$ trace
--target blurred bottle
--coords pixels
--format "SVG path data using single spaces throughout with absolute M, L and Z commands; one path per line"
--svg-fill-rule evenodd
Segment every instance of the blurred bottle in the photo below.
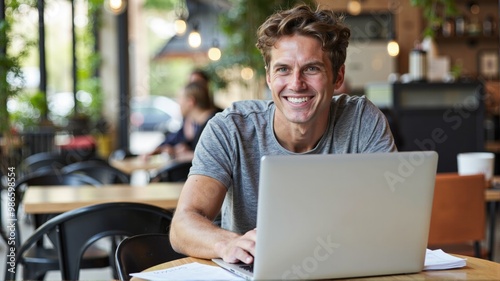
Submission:
M 472 16 L 468 24 L 467 25 L 467 34 L 471 36 L 476 36 L 480 34 L 481 34 L 481 24 L 478 17 L 476 16 Z
M 466 20 L 465 16 L 461 15 L 459 16 L 457 16 L 455 20 L 455 35 L 457 36 L 461 36 L 465 35 L 466 25 Z
M 422 48 L 420 44 L 415 44 L 414 49 L 410 52 L 409 59 L 409 74 L 412 81 L 421 82 L 427 81 L 426 80 L 427 65 L 427 61 L 426 52 Z
M 443 24 L 442 29 L 442 33 L 443 37 L 450 37 L 454 36 L 455 32 L 455 22 L 451 17 L 447 17 L 445 22 Z
M 494 34 L 494 19 L 492 15 L 489 15 L 485 17 L 483 21 L 482 28 L 483 32 L 482 32 L 484 36 L 493 36 Z

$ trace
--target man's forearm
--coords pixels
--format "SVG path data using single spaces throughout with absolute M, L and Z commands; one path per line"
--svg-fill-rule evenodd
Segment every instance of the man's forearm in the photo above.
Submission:
M 240 235 L 223 229 L 213 224 L 211 220 L 199 214 L 193 213 L 180 213 L 175 216 L 171 226 L 170 236 L 172 247 L 178 252 L 188 256 L 208 259 L 221 257 L 220 249 L 221 245 L 225 245 L 230 241 L 240 236 Z

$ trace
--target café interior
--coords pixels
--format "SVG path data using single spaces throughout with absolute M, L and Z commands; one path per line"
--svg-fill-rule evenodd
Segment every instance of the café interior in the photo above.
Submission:
M 91 205 L 121 201 L 146 203 L 172 212 L 192 162 L 161 154 L 145 159 L 140 156 L 155 148 L 166 134 L 172 133 L 182 121 L 176 97 L 193 69 L 203 69 L 210 75 L 210 89 L 215 104 L 222 109 L 239 100 L 271 98 L 265 83 L 262 61 L 255 47 L 255 31 L 258 25 L 284 1 L 172 0 L 161 3 L 145 0 L 68 1 L 64 0 L 12 1 L 0 0 L 1 39 L 0 54 L 0 95 L 2 186 L 0 215 L 2 226 L 1 256 L 7 258 L 0 268 L 7 279 L 11 261 L 19 264 L 16 280 L 61 280 L 62 272 L 75 270 L 59 262 L 57 249 L 39 241 L 30 250 L 23 245 L 41 225 L 60 214 Z M 367 97 L 384 113 L 388 120 L 399 151 L 435 150 L 439 155 L 429 243 L 452 253 L 500 263 L 500 244 L 496 224 L 500 194 L 500 0 L 423 1 L 411 0 L 316 0 L 312 2 L 343 15 L 352 32 L 345 67 L 345 93 Z M 95 251 L 83 257 L 79 277 L 88 280 L 124 280 L 117 269 L 114 253 L 123 236 L 117 234 L 108 240 L 98 242 Z M 14 258 L 8 258 L 15 240 L 14 253 L 27 250 Z M 70 178 L 76 174 L 87 178 Z

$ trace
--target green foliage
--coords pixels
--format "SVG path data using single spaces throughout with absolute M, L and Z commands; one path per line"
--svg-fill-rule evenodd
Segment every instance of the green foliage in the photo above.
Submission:
M 146 0 L 144 4 L 144 8 L 156 10 L 169 11 L 175 9 L 176 6 L 178 2 L 183 0 Z
M 100 12 L 104 2 L 103 0 L 89 0 L 88 5 L 89 23 L 83 28 L 76 30 L 77 42 L 79 45 L 77 49 L 77 63 L 78 67 L 77 72 L 78 90 L 82 90 L 91 94 L 92 101 L 89 107 L 79 103 L 78 107 L 79 111 L 77 114 L 88 116 L 92 122 L 96 122 L 100 119 L 101 115 L 103 100 L 103 95 L 101 85 L 101 81 L 97 74 L 99 68 L 102 61 L 100 55 L 95 49 L 95 45 L 96 39 L 94 35 L 94 28 L 98 28 L 99 24 Z
M 427 24 L 423 32 L 424 37 L 426 36 L 435 37 L 436 28 L 442 25 L 446 17 L 456 15 L 458 12 L 456 5 L 455 0 L 410 0 L 411 5 L 417 7 L 422 8 L 423 15 L 427 22 Z
M 17 106 L 16 110 L 10 113 L 10 118 L 13 124 L 17 124 L 17 129 L 23 130 L 34 129 L 39 124 L 41 116 L 43 116 L 47 111 L 47 105 L 45 101 L 45 96 L 42 92 L 38 91 L 35 93 L 21 92 L 17 94 L 15 98 L 15 102 Z
M 10 122 L 9 113 L 7 109 L 7 102 L 9 97 L 17 95 L 23 91 L 24 82 L 24 78 L 22 74 L 21 67 L 22 60 L 27 57 L 29 48 L 35 44 L 24 34 L 16 34 L 12 28 L 17 18 L 21 16 L 27 7 L 32 7 L 36 6 L 36 1 L 32 0 L 5 0 L 5 19 L 0 20 L 0 133 L 5 133 L 10 131 Z M 16 81 L 16 83 L 11 83 L 8 81 Z
M 48 112 L 45 93 L 39 92 L 29 92 L 24 86 L 21 67 L 37 43 L 38 36 L 14 30 L 14 26 L 18 25 L 22 20 L 27 18 L 29 11 L 36 10 L 37 0 L 6 0 L 5 20 L 0 22 L 0 132 L 8 132 L 11 123 L 22 129 L 32 128 L 41 122 Z M 88 7 L 89 23 L 83 28 L 76 28 L 77 73 L 77 89 L 90 93 L 92 97 L 91 105 L 78 103 L 79 114 L 88 116 L 96 123 L 101 116 L 101 111 L 103 100 L 103 95 L 101 87 L 101 82 L 97 74 L 101 63 L 101 58 L 95 47 L 95 30 L 100 24 L 100 14 L 105 0 L 87 0 Z M 7 103 L 9 99 L 13 99 L 11 113 L 7 109 Z M 10 81 L 14 80 L 18 83 L 7 83 L 7 75 Z

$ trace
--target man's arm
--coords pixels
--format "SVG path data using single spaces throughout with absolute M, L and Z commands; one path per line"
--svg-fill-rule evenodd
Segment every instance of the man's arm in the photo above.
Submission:
M 224 185 L 215 179 L 205 176 L 197 175 L 193 175 L 188 178 L 181 193 L 171 226 L 170 232 L 170 236 L 172 247 L 177 251 L 186 255 L 196 257 L 209 259 L 221 257 L 228 262 L 235 262 L 242 261 L 246 263 L 252 263 L 255 249 L 255 230 L 250 231 L 242 235 L 225 230 L 213 224 L 213 220 L 219 213 L 226 193 L 226 189 Z

